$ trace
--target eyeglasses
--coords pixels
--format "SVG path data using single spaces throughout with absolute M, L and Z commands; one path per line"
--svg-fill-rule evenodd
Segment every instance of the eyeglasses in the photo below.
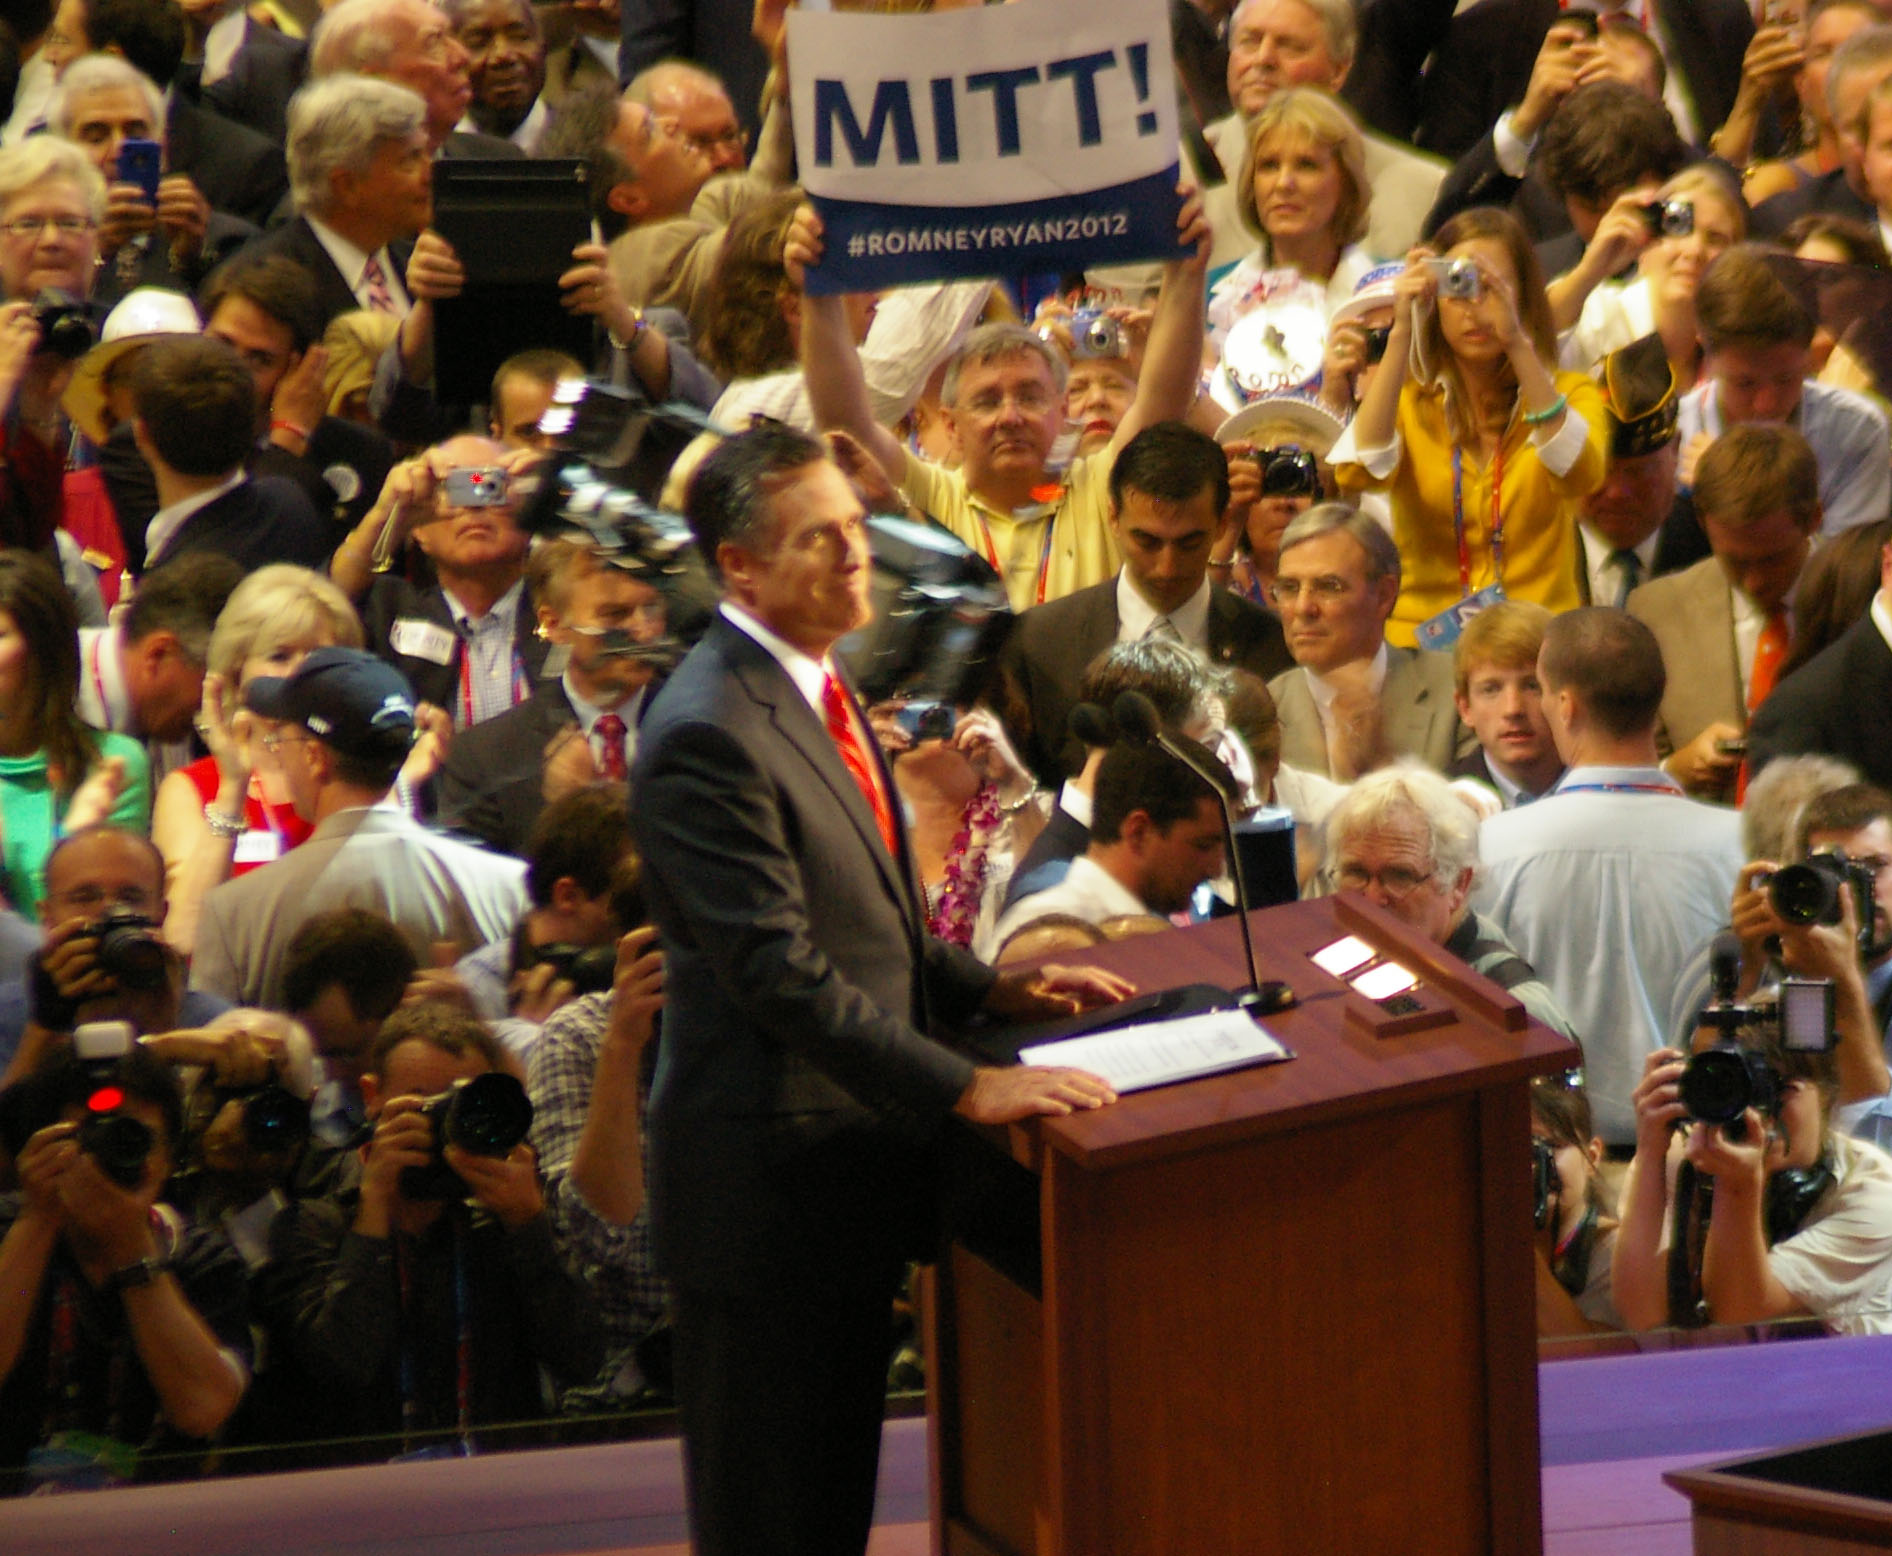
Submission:
M 975 417 L 988 418 L 1000 414 L 1008 398 L 1024 416 L 1035 418 L 1045 416 L 1056 402 L 1051 394 L 1039 388 L 1029 387 L 1009 396 L 1004 396 L 991 392 L 983 392 L 971 398 L 966 404 L 966 410 Z
M 1357 864 L 1343 863 L 1335 869 L 1333 879 L 1341 890 L 1363 892 L 1376 881 L 1386 898 L 1395 903 L 1402 902 L 1423 885 L 1436 878 L 1436 870 L 1423 873 L 1397 866 L 1385 866 L 1375 871 L 1369 872 Z
M 718 149 L 729 148 L 746 151 L 749 143 L 748 132 L 739 126 L 733 126 L 718 133 L 682 136 L 689 145 L 707 157 L 712 156 Z
M 272 754 L 277 753 L 284 744 L 311 743 L 311 736 L 282 729 L 267 732 L 261 739 L 261 747 Z
M 24 216 L 10 219 L 0 224 L 0 231 L 15 239 L 36 239 L 49 227 L 62 237 L 76 237 L 94 229 L 97 225 L 90 218 L 65 215 L 48 216 Z
M 1349 580 L 1335 575 L 1325 575 L 1302 584 L 1300 580 L 1289 578 L 1278 578 L 1270 588 L 1270 596 L 1277 605 L 1291 605 L 1296 602 L 1304 588 L 1314 597 L 1324 602 L 1338 600 L 1352 591 L 1353 586 Z

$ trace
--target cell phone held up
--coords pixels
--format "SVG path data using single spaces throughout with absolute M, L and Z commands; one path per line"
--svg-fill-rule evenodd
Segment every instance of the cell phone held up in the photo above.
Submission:
M 116 177 L 119 182 L 135 185 L 141 190 L 147 203 L 156 206 L 161 173 L 162 147 L 154 139 L 128 138 L 120 143 L 115 164 Z

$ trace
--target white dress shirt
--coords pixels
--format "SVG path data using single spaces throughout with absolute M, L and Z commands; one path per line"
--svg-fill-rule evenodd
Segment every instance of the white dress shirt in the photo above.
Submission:
M 362 309 L 373 310 L 372 295 L 365 274 L 370 258 L 379 260 L 397 316 L 405 317 L 412 305 L 399 272 L 385 245 L 371 255 L 312 215 L 304 213 L 314 234 L 334 263 Z
M 1149 635 L 1163 618 L 1140 593 L 1124 567 L 1118 574 L 1116 595 L 1119 642 L 1135 641 Z M 1210 582 L 1206 574 L 1191 598 L 1166 616 L 1179 639 L 1206 654 L 1208 647 L 1208 622 L 1210 599 Z
M 1622 590 L 1623 579 L 1621 566 L 1612 560 L 1616 548 L 1586 521 L 1579 520 L 1577 527 L 1583 552 L 1591 602 L 1596 605 L 1617 606 Z M 1653 575 L 1653 566 L 1660 539 L 1660 527 L 1632 549 L 1642 565 L 1637 585 L 1648 582 Z

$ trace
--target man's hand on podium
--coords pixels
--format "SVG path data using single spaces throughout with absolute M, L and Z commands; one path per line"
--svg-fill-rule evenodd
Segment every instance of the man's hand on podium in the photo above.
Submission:
M 1014 1021 L 1053 1020 L 1116 1003 L 1136 993 L 1136 986 L 1128 980 L 1100 969 L 1047 964 L 1034 969 L 1002 973 L 985 998 L 983 1009 L 989 1014 Z
M 1027 1066 L 1000 1068 L 977 1067 L 972 1080 L 953 1110 L 973 1123 L 994 1125 L 1014 1122 L 1038 1115 L 1065 1115 L 1079 1109 L 1094 1109 L 1116 1101 L 1116 1093 L 1102 1078 L 1083 1070 L 1059 1067 Z

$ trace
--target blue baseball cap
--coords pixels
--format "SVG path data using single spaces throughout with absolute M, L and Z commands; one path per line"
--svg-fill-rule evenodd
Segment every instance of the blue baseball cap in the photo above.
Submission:
M 379 759 L 406 749 L 412 743 L 415 729 L 415 698 L 409 683 L 399 671 L 363 649 L 324 647 L 313 650 L 289 677 L 258 677 L 245 689 L 245 705 L 262 717 L 298 723 L 342 755 Z

